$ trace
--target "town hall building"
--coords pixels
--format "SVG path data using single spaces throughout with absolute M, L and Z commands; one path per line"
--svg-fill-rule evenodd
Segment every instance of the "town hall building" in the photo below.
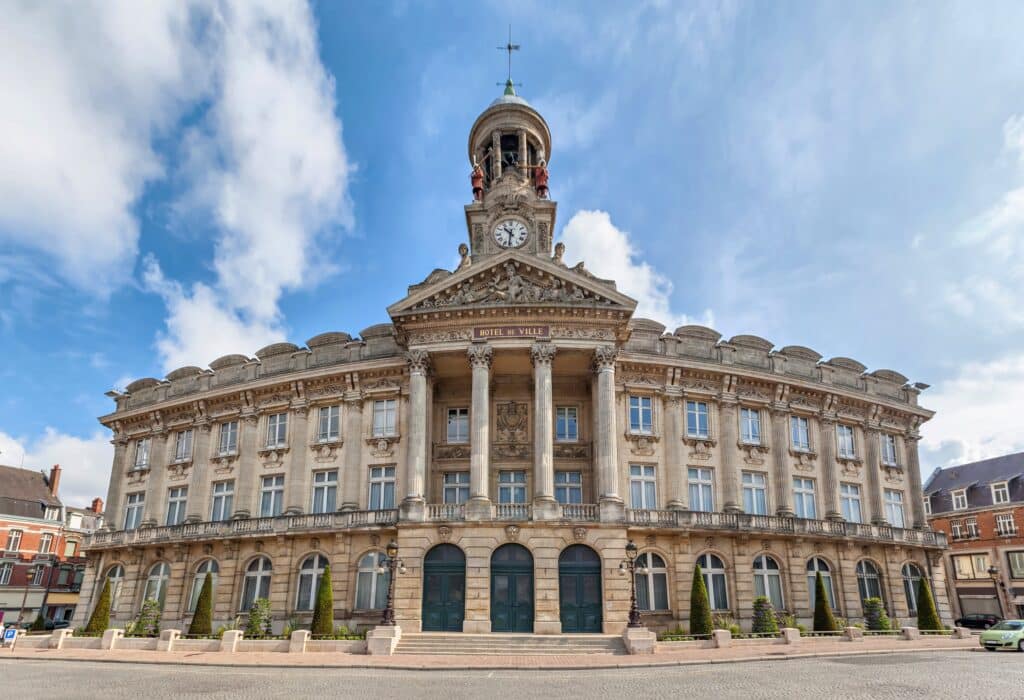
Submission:
M 806 623 L 812 615 L 815 573 L 821 573 L 836 614 L 857 621 L 867 597 L 881 597 L 892 616 L 907 622 L 916 614 L 916 581 L 928 576 L 943 620 L 950 618 L 941 559 L 946 537 L 927 528 L 918 456 L 919 426 L 933 414 L 917 404 L 922 386 L 889 369 L 868 370 L 859 362 L 743 334 L 726 340 L 709 327 L 685 326 L 669 331 L 658 321 L 635 317 L 636 301 L 580 264 L 569 268 L 555 239 L 557 205 L 547 187 L 553 137 L 544 119 L 510 84 L 475 120 L 468 137 L 472 200 L 465 206 L 466 236 L 457 270 L 435 269 L 386 310 L 390 320 L 358 333 L 324 332 L 298 346 L 286 342 L 172 371 L 163 379 L 139 379 L 112 396 L 117 409 L 99 420 L 112 431 L 115 446 L 104 529 L 85 540 L 88 565 L 75 625 L 86 620 L 106 579 L 112 581 L 114 626 L 135 617 L 146 598 L 160 601 L 165 628 L 188 625 L 206 572 L 214 576 L 214 627 L 245 616 L 257 598 L 269 599 L 276 629 L 310 622 L 319 577 L 330 566 L 336 623 L 362 628 L 378 624 L 390 581 L 383 550 L 394 540 L 402 563 L 395 576 L 395 617 L 405 631 L 576 633 L 623 631 L 630 606 L 630 581 L 621 568 L 629 540 L 639 548 L 635 580 L 642 619 L 652 629 L 687 627 L 694 567 L 701 566 L 713 610 L 749 628 L 754 597 L 762 595 Z

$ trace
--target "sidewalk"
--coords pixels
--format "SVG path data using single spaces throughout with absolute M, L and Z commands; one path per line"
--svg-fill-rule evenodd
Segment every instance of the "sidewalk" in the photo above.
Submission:
M 980 648 L 975 638 L 961 640 L 935 637 L 909 641 L 881 638 L 867 638 L 860 642 L 818 639 L 793 645 L 773 644 L 715 649 L 692 649 L 665 651 L 650 655 L 623 656 L 605 655 L 525 656 L 415 656 L 411 655 L 371 656 L 357 654 L 308 652 L 301 654 L 262 652 L 227 653 L 221 652 L 170 652 L 119 650 L 58 650 L 30 648 L 0 651 L 0 660 L 7 658 L 49 661 L 75 661 L 245 667 L 378 668 L 391 668 L 403 670 L 584 670 L 588 669 L 694 665 L 837 656 L 934 651 L 962 651 Z

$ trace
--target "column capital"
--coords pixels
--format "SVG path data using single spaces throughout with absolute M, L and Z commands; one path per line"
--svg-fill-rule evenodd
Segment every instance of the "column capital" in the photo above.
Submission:
M 467 350 L 467 354 L 471 367 L 489 369 L 493 358 L 493 346 L 483 343 L 473 343 Z
M 618 355 L 618 348 L 613 345 L 606 345 L 595 348 L 594 353 L 594 369 L 598 372 L 609 369 L 614 369 L 614 364 Z
M 552 343 L 548 341 L 536 342 L 531 346 L 530 354 L 532 363 L 536 366 L 550 366 L 557 352 L 557 347 Z
M 429 351 L 420 349 L 406 351 L 406 360 L 409 367 L 410 373 L 414 373 L 425 374 L 429 372 L 431 363 Z

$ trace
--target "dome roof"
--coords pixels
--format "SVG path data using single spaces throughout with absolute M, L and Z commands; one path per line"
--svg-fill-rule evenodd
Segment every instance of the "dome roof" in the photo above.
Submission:
M 491 102 L 490 107 L 507 104 L 512 104 L 524 106 L 533 109 L 531 105 L 523 98 L 515 94 L 504 94 Z

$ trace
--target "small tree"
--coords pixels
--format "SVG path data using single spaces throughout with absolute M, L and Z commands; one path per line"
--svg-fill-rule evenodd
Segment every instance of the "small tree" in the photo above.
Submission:
M 934 631 L 941 631 L 943 626 L 936 609 L 934 601 L 927 578 L 922 576 L 919 581 L 917 592 L 917 607 L 918 617 L 917 621 L 919 630 Z
M 161 604 L 159 600 L 152 599 L 148 599 L 144 601 L 139 613 L 132 627 L 132 632 L 135 636 L 150 637 L 156 637 L 160 635 L 161 609 Z
M 752 632 L 755 634 L 778 635 L 779 631 L 774 608 L 770 600 L 764 596 L 754 597 L 753 604 Z
M 837 630 L 837 623 L 830 605 L 821 571 L 817 571 L 815 579 L 815 601 L 813 627 L 815 632 L 832 632 Z
M 270 601 L 264 598 L 257 598 L 253 603 L 249 612 L 247 624 L 245 630 L 245 637 L 250 638 L 258 638 L 270 636 L 272 632 L 272 613 Z
M 887 631 L 891 629 L 891 624 L 884 607 L 883 602 L 880 598 L 872 597 L 864 600 L 863 607 L 865 622 L 866 626 L 869 631 Z
M 46 627 L 44 618 L 41 611 L 40 612 L 30 627 L 30 631 L 45 631 Z
M 334 635 L 333 604 L 332 587 L 329 565 L 324 570 L 319 582 L 316 601 L 311 624 L 311 635 L 326 637 Z
M 212 590 L 213 584 L 211 572 L 207 571 L 205 575 L 203 583 L 197 602 L 195 611 L 188 630 L 188 635 L 195 635 L 208 636 L 212 634 Z
M 110 615 L 111 600 L 110 579 L 106 579 L 97 603 L 89 619 L 84 632 L 85 636 L 100 636 L 108 628 Z
M 713 624 L 708 593 L 700 566 L 698 564 L 694 570 L 690 602 L 690 635 L 711 635 L 713 628 Z

